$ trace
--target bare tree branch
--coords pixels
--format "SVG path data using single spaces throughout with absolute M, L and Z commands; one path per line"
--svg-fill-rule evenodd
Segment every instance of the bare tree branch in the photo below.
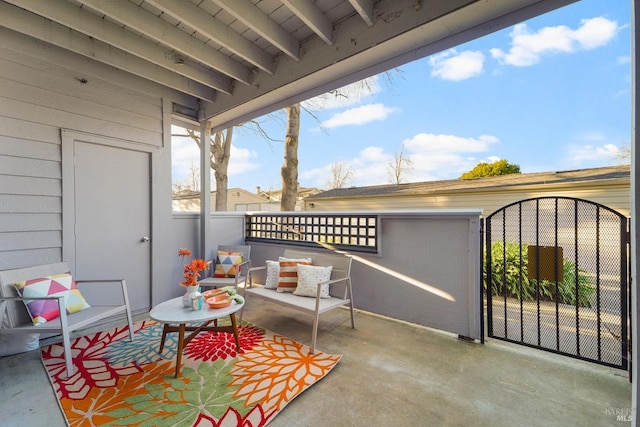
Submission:
M 351 182 L 353 178 L 353 170 L 351 166 L 346 164 L 344 161 L 337 161 L 331 165 L 331 175 L 329 179 L 326 184 L 329 189 L 345 188 L 347 184 Z
M 389 175 L 389 183 L 398 185 L 404 182 L 404 174 L 414 170 L 414 166 L 412 161 L 404 152 L 404 144 L 402 144 L 399 154 L 396 150 L 394 158 L 388 163 Z
M 630 144 L 623 144 L 618 147 L 618 151 L 615 157 L 615 159 L 618 163 L 623 164 L 630 164 L 631 160 L 631 148 Z
M 247 122 L 242 125 L 243 129 L 251 132 L 261 137 L 269 142 L 279 142 L 283 144 L 284 140 L 274 138 L 266 131 L 262 125 L 262 120 L 255 119 Z

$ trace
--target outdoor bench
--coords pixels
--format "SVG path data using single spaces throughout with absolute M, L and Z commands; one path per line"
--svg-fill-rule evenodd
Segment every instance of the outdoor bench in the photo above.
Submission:
M 297 295 L 290 291 L 284 292 L 264 286 L 269 281 L 265 273 L 265 283 L 257 284 L 254 280 L 256 273 L 262 270 L 267 271 L 268 265 L 251 268 L 248 273 L 248 280 L 243 289 L 243 297 L 250 296 L 258 298 L 296 310 L 313 315 L 313 326 L 310 350 L 313 354 L 316 345 L 317 331 L 320 314 L 342 306 L 348 305 L 350 310 L 351 326 L 355 329 L 353 300 L 350 273 L 352 258 L 341 254 L 331 253 L 323 253 L 286 249 L 280 259 L 311 259 L 311 266 L 332 267 L 330 279 L 321 281 L 313 282 L 315 295 L 303 296 Z M 326 287 L 328 287 L 328 295 L 326 295 Z M 325 293 L 325 297 L 321 297 L 321 293 Z M 283 277 L 282 271 L 279 277 Z

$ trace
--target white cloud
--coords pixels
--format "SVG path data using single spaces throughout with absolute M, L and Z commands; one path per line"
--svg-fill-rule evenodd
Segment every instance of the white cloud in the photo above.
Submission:
M 489 151 L 489 145 L 499 142 L 496 137 L 488 135 L 482 135 L 476 138 L 463 137 L 452 135 L 445 135 L 441 134 L 437 135 L 424 133 L 420 133 L 409 139 L 403 142 L 406 148 L 411 151 L 431 154 L 444 152 L 447 153 L 472 153 Z
M 499 141 L 495 136 L 485 135 L 477 137 L 463 137 L 452 135 L 437 135 L 421 133 L 403 142 L 405 148 L 403 153 L 413 162 L 413 170 L 409 171 L 404 177 L 405 182 L 412 182 L 458 178 L 463 173 L 471 169 L 481 161 L 490 162 L 499 159 L 494 156 L 478 157 L 490 150 L 491 146 Z M 387 152 L 384 148 L 376 146 L 369 146 L 358 153 L 356 157 L 344 162 L 352 167 L 353 175 L 352 185 L 357 186 L 380 185 L 389 183 L 389 164 L 394 158 L 396 152 Z M 306 171 L 300 174 L 301 179 L 310 181 L 310 185 L 322 188 L 330 173 L 330 164 L 324 167 Z
M 257 161 L 258 155 L 256 151 L 243 148 L 239 148 L 232 144 L 231 149 L 228 170 L 228 176 L 238 175 L 250 171 L 256 170 L 260 168 L 259 162 Z
M 200 153 L 197 144 L 190 137 L 173 137 L 171 154 L 172 156 L 172 182 L 181 182 L 191 177 L 191 173 L 192 168 L 199 172 L 200 166 Z M 239 175 L 249 171 L 256 170 L 261 166 L 257 160 L 258 156 L 256 151 L 243 148 L 239 148 L 232 144 L 228 170 L 228 176 Z M 212 173 L 212 182 L 214 182 L 213 171 Z
M 414 181 L 449 179 L 456 179 L 463 173 L 469 170 L 482 161 L 491 162 L 496 156 L 479 157 L 480 154 L 488 152 L 492 145 L 499 142 L 498 138 L 490 135 L 483 135 L 476 137 L 464 137 L 452 135 L 420 133 L 403 142 L 404 146 L 414 165 Z
M 362 125 L 374 121 L 380 121 L 384 120 L 392 113 L 398 111 L 398 108 L 387 107 L 380 103 L 376 103 L 353 108 L 334 115 L 330 118 L 322 123 L 323 126 L 327 128 L 333 128 L 341 126 L 354 125 Z
M 605 145 L 597 146 L 592 145 L 570 146 L 568 149 L 568 158 L 570 163 L 574 165 L 589 166 L 593 166 L 593 164 L 611 164 L 611 162 L 619 153 L 619 147 L 612 144 L 603 144 Z
M 626 56 L 621 56 L 617 57 L 617 63 L 620 65 L 625 65 L 631 62 L 631 57 L 628 55 L 624 55 Z
M 331 176 L 331 164 L 324 165 L 325 166 L 304 171 L 299 172 L 299 182 L 312 182 L 311 186 L 314 186 L 318 188 L 324 188 L 324 185 Z M 303 186 L 307 186 L 304 183 Z
M 434 55 L 429 58 L 429 62 L 433 69 L 431 75 L 435 77 L 439 77 L 444 80 L 461 81 L 473 77 L 483 72 L 484 56 L 481 52 L 475 51 L 465 51 L 459 54 L 455 49 L 451 49 L 442 53 Z
M 613 98 L 619 98 L 623 96 L 626 96 L 629 92 L 629 90 L 627 89 L 622 89 L 618 91 L 613 95 Z
M 332 91 L 326 93 L 310 99 L 302 103 L 305 108 L 312 110 L 324 110 L 340 108 L 344 108 L 358 104 L 367 98 L 380 92 L 380 86 L 378 76 L 373 76 Z
M 594 18 L 581 20 L 582 25 L 573 34 L 573 39 L 579 44 L 580 48 L 587 50 L 593 49 L 605 45 L 616 36 L 618 29 L 617 22 L 609 20 L 603 17 L 598 17 Z
M 490 50 L 492 56 L 502 64 L 517 66 L 528 66 L 538 63 L 543 55 L 550 53 L 570 53 L 579 50 L 590 50 L 605 45 L 616 36 L 619 30 L 616 21 L 612 21 L 602 17 L 581 20 L 581 26 L 575 30 L 563 25 L 552 27 L 545 27 L 534 33 L 530 31 L 525 23 L 515 25 L 510 35 L 511 39 L 511 47 L 508 52 L 495 48 Z
M 607 137 L 602 131 L 598 131 L 596 130 L 594 131 L 585 131 L 581 133 L 577 138 L 581 141 L 595 143 L 595 142 L 599 142 L 601 143 L 607 141 Z
M 385 152 L 382 147 L 370 146 L 362 150 L 355 158 L 348 160 L 341 160 L 346 167 L 350 167 L 353 174 L 353 178 L 349 185 L 370 185 L 383 184 L 387 182 L 386 175 L 386 166 L 391 160 L 393 155 Z M 301 181 L 312 182 L 308 184 L 319 188 L 323 188 L 331 175 L 331 168 L 333 162 L 324 166 L 301 172 L 299 176 Z
M 172 158 L 172 180 L 174 183 L 183 181 L 190 178 L 192 167 L 199 171 L 199 149 L 195 141 L 188 137 L 173 137 L 171 154 Z
M 380 147 L 371 146 L 366 148 L 361 151 L 358 160 L 365 162 L 372 162 L 387 161 L 390 159 L 390 155 L 384 152 L 384 148 Z

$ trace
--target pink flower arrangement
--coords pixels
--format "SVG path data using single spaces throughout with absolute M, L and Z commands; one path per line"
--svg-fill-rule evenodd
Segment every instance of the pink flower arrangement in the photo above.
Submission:
M 189 263 L 184 265 L 184 271 L 183 270 L 184 281 L 180 282 L 180 285 L 187 287 L 190 286 L 198 286 L 198 279 L 200 276 L 200 271 L 207 270 L 209 267 L 209 263 L 202 259 L 194 259 Z M 184 264 L 184 258 L 192 255 L 191 251 L 181 247 L 178 251 L 178 256 L 182 258 Z

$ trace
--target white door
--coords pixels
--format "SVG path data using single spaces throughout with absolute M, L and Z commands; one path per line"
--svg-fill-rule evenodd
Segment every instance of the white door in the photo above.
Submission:
M 150 208 L 151 204 L 150 183 L 150 153 L 136 150 L 124 144 L 117 146 L 101 144 L 100 138 L 92 137 L 90 142 L 74 135 L 72 145 L 74 162 L 73 171 L 73 199 L 74 233 L 73 262 L 76 278 L 125 278 L 133 311 L 142 311 L 150 308 L 151 296 L 150 270 L 151 262 Z M 70 189 L 70 183 L 66 183 L 65 188 Z M 101 295 L 102 300 L 111 296 Z M 104 140 L 110 144 L 114 141 Z

